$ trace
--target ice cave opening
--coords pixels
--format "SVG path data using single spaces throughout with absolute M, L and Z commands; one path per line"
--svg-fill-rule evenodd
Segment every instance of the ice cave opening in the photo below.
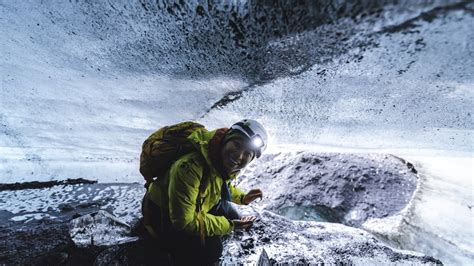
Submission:
M 316 221 L 338 223 L 355 227 L 362 227 L 368 221 L 375 219 L 384 219 L 406 213 L 410 206 L 416 193 L 421 181 L 413 164 L 400 157 L 388 154 L 325 153 L 308 151 L 304 152 L 285 152 L 263 156 L 262 161 L 250 167 L 239 180 L 239 185 L 247 189 L 254 187 L 264 187 L 265 198 L 261 204 L 265 209 L 293 220 L 302 221 Z
M 324 206 L 294 206 L 290 207 L 283 207 L 277 211 L 278 214 L 293 220 L 302 221 L 313 221 L 324 222 L 341 223 L 341 221 L 338 217 L 337 213 L 331 209 Z
M 294 169 L 293 174 L 307 177 L 313 175 L 309 179 L 317 184 L 319 182 L 325 183 L 324 187 L 312 184 L 313 189 L 302 196 L 303 200 L 296 200 L 292 206 L 284 204 L 280 207 L 272 210 L 276 213 L 295 221 L 312 221 L 336 223 L 352 226 L 359 227 L 367 220 L 371 218 L 381 218 L 398 214 L 408 207 L 415 193 L 420 181 L 418 173 L 413 164 L 401 158 L 391 155 L 385 155 L 371 161 L 368 157 L 352 154 L 329 154 L 325 155 L 309 153 L 304 153 L 295 165 L 280 166 L 280 167 Z M 395 199 L 398 203 L 396 209 L 389 204 L 383 205 L 379 203 L 385 198 Z M 338 197 L 333 197 L 328 200 L 320 200 L 318 196 L 331 191 L 336 193 Z M 324 176 L 331 177 L 332 186 L 326 186 L 328 180 L 320 179 Z M 341 162 L 352 164 L 346 168 Z M 313 199 L 309 201 L 310 195 L 313 195 Z M 297 173 L 303 169 L 303 174 Z M 304 186 L 296 185 L 302 188 Z

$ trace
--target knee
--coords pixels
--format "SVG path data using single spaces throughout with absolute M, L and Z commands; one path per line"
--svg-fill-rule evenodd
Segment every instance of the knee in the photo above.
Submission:
M 222 254 L 223 250 L 223 246 L 222 242 L 221 237 L 215 236 L 217 237 L 210 237 L 206 239 L 206 253 L 205 251 L 206 256 L 205 261 L 207 261 L 209 265 L 215 262 L 218 261 Z

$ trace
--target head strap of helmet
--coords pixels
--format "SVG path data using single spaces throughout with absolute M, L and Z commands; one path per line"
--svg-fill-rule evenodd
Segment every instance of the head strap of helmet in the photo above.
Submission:
M 234 126 L 238 126 L 240 129 L 244 130 L 248 137 L 251 138 L 255 135 L 255 134 L 252 129 L 247 126 L 244 122 L 239 122 L 235 124 L 230 128 L 234 129 Z

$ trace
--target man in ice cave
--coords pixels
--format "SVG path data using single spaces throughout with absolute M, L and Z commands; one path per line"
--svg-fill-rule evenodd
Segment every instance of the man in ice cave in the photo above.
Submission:
M 256 217 L 241 217 L 229 202 L 246 205 L 258 198 L 262 198 L 262 191 L 258 189 L 252 189 L 246 194 L 229 183 L 254 159 L 260 157 L 267 145 L 267 132 L 259 122 L 249 119 L 245 119 L 229 127 L 210 131 L 203 127 L 195 130 L 186 138 L 194 147 L 193 151 L 182 156 L 173 163 L 163 178 L 156 178 L 148 187 L 143 203 L 143 211 L 145 227 L 158 245 L 169 252 L 174 265 L 208 265 L 217 262 L 223 251 L 221 236 L 228 234 L 234 230 L 242 230 L 251 227 Z M 193 127 L 193 122 L 188 122 L 185 126 L 189 128 Z M 145 172 L 140 169 L 146 178 Z

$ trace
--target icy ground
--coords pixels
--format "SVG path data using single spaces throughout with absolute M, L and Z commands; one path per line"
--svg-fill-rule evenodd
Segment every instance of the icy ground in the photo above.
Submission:
M 402 265 L 415 263 L 432 265 L 439 262 L 435 258 L 410 251 L 394 249 L 365 231 L 340 224 L 362 227 L 387 237 L 393 232 L 381 232 L 367 223 L 377 219 L 372 225 L 398 228 L 409 207 L 417 185 L 417 171 L 414 166 L 393 156 L 369 154 L 352 155 L 332 153 L 297 153 L 264 154 L 261 164 L 254 164 L 235 182 L 243 189 L 261 187 L 266 195 L 263 200 L 255 204 L 239 207 L 242 215 L 256 215 L 258 219 L 253 228 L 245 232 L 236 232 L 226 239 L 223 259 L 223 263 L 238 263 L 255 264 L 264 248 L 273 262 L 290 263 L 334 263 L 341 262 L 359 265 L 393 263 Z M 6 258 L 8 263 L 19 262 L 27 264 L 28 260 L 15 260 L 12 256 L 16 245 L 26 245 L 18 242 L 17 234 L 28 230 L 40 238 L 44 237 L 41 233 L 47 226 L 60 228 L 72 218 L 80 216 L 69 224 L 69 233 L 73 242 L 80 248 L 97 247 L 103 248 L 138 240 L 130 235 L 130 228 L 124 223 L 135 224 L 140 216 L 140 207 L 144 189 L 140 184 L 102 184 L 60 185 L 48 188 L 16 190 L 5 190 L 0 192 L 0 203 L 4 204 L 0 214 L 2 238 L 10 238 L 0 248 L 0 256 Z M 286 206 L 295 206 L 295 212 L 302 212 L 297 208 L 317 206 L 326 208 L 335 218 L 334 223 L 319 223 L 312 221 L 293 221 L 276 214 Z M 73 255 L 55 231 L 51 236 L 51 243 L 31 252 L 30 257 L 40 256 L 59 250 L 67 260 Z M 101 213 L 91 215 L 87 213 L 104 209 L 120 219 Z M 277 169 L 273 161 L 280 162 Z M 129 253 L 123 251 L 121 257 Z M 21 254 L 29 251 L 21 250 Z
M 331 223 L 303 222 L 292 221 L 267 211 L 254 211 L 253 214 L 258 218 L 251 230 L 235 232 L 225 238 L 224 250 L 221 265 L 232 265 L 236 264 L 266 266 L 274 263 L 294 265 L 350 264 L 355 265 L 382 265 L 386 264 L 395 265 L 441 265 L 440 261 L 425 255 L 410 251 L 393 249 L 378 240 L 370 234 L 362 230 Z M 103 211 L 73 219 L 69 225 L 71 238 L 77 246 L 84 248 L 103 248 L 95 259 L 94 265 L 127 264 L 140 264 L 144 257 L 132 258 L 144 250 L 144 241 L 137 241 L 136 237 L 130 237 L 131 228 L 113 216 Z M 167 262 L 155 258 L 154 262 L 158 264 Z M 262 262 L 262 257 L 266 258 L 267 262 Z
M 247 265 L 255 264 L 261 254 L 262 250 L 266 251 L 271 261 L 278 263 L 303 264 L 313 265 L 328 264 L 375 265 L 387 265 L 391 264 L 398 265 L 435 265 L 439 262 L 425 255 L 409 251 L 390 248 L 384 244 L 372 235 L 362 230 L 332 223 L 320 223 L 312 221 L 292 221 L 266 211 L 260 211 L 252 213 L 260 219 L 249 232 L 235 233 L 227 240 L 223 256 L 223 264 L 243 263 Z
M 89 185 L 77 184 L 79 185 L 55 186 L 43 189 L 31 189 L 11 191 L 0 191 L 0 202 L 2 203 L 1 214 L 2 221 L 10 221 L 26 223 L 35 220 L 39 220 L 45 217 L 49 219 L 64 219 L 63 214 L 73 211 L 78 214 L 87 214 L 81 211 L 83 208 L 86 212 L 92 207 L 103 209 L 120 218 L 127 223 L 131 223 L 134 219 L 138 219 L 141 206 L 141 201 L 145 190 L 141 184 L 103 184 Z

